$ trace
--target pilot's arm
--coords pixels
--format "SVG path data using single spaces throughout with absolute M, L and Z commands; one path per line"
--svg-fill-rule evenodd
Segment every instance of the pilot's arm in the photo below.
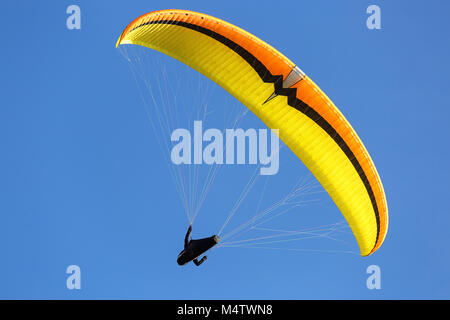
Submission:
M 189 240 L 190 234 L 192 230 L 192 225 L 190 225 L 188 229 L 186 234 L 184 244 L 185 242 L 184 247 L 186 249 L 189 243 Z

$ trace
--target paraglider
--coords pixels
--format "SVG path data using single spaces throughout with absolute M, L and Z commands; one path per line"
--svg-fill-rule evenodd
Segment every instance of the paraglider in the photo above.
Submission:
M 157 50 L 182 62 L 203 74 L 226 90 L 256 115 L 271 129 L 278 129 L 279 137 L 287 146 L 308 168 L 328 193 L 347 221 L 358 243 L 362 256 L 368 256 L 377 250 L 384 241 L 388 226 L 388 211 L 385 194 L 380 178 L 373 162 L 362 142 L 350 124 L 334 104 L 308 76 L 296 65 L 274 48 L 253 35 L 229 23 L 211 16 L 186 10 L 162 10 L 148 13 L 136 19 L 125 28 L 115 45 L 134 44 Z
M 198 257 L 216 245 L 220 240 L 218 236 L 216 235 L 206 238 L 194 240 L 190 238 L 190 234 L 192 230 L 192 225 L 190 225 L 187 231 L 184 242 L 184 248 L 179 254 L 176 262 L 180 265 L 184 265 L 191 261 L 193 261 L 196 266 L 200 266 L 207 258 L 206 255 L 201 258 L 199 262 Z

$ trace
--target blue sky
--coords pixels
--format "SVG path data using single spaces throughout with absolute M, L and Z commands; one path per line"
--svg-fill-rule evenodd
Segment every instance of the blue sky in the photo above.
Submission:
M 0 14 L 4 40 L 1 49 L 0 168 L 0 298 L 64 299 L 387 299 L 450 298 L 449 249 L 450 204 L 449 103 L 450 46 L 448 41 L 450 4 L 446 1 L 286 1 L 279 7 L 272 1 L 158 1 L 5 1 Z M 114 45 L 123 28 L 136 17 L 147 12 L 167 8 L 189 9 L 219 17 L 243 28 L 271 44 L 300 66 L 335 102 L 362 138 L 376 165 L 384 185 L 389 208 L 390 222 L 387 238 L 379 251 L 366 259 L 354 254 L 238 248 L 217 248 L 200 268 L 191 265 L 181 268 L 175 263 L 187 226 L 187 220 L 160 150 L 130 68 Z M 233 175 L 220 181 L 194 224 L 194 239 L 214 233 L 227 217 L 222 208 L 234 200 Z M 303 214 L 279 222 L 287 228 L 293 223 L 312 225 L 343 220 L 326 194 L 320 194 L 320 201 L 301 208 Z M 82 30 L 67 30 L 65 9 L 73 3 L 81 6 Z M 367 30 L 365 10 L 372 3 L 381 7 L 382 30 Z M 80 266 L 82 274 L 82 290 L 66 289 L 66 267 L 73 264 Z M 374 264 L 381 267 L 381 290 L 367 290 L 366 285 L 366 268 Z M 227 94 L 213 89 L 211 104 L 219 110 L 226 105 Z M 280 176 L 271 186 L 277 190 L 292 181 L 280 165 Z M 297 169 L 300 176 L 308 174 L 305 168 L 286 159 L 288 168 Z M 249 199 L 243 208 L 255 206 L 255 199 Z M 250 116 L 249 125 L 264 127 Z M 347 248 L 355 251 L 354 243 Z

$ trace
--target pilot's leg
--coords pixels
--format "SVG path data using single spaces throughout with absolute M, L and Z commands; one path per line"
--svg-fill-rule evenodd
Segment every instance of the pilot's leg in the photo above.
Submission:
M 199 261 L 196 259 L 193 260 L 193 261 L 196 266 L 200 266 L 207 258 L 207 256 L 205 256 Z

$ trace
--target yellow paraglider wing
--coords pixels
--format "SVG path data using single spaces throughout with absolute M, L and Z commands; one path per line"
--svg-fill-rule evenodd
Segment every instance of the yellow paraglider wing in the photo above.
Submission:
M 388 211 L 384 192 L 379 176 L 367 151 L 356 133 L 346 119 L 327 96 L 292 62 L 271 46 L 247 32 L 229 23 L 207 15 L 183 10 L 162 10 L 146 14 L 133 21 L 123 32 L 118 40 L 117 45 L 132 44 L 144 46 L 164 53 L 188 65 L 214 81 L 230 93 L 252 111 L 271 129 L 279 129 L 279 137 L 300 159 L 314 175 L 329 194 L 348 222 L 358 243 L 363 256 L 369 255 L 378 249 L 386 236 L 388 224 Z

